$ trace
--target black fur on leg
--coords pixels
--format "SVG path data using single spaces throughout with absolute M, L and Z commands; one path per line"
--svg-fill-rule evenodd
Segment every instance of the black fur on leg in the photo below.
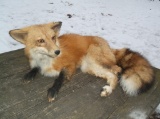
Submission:
M 59 75 L 58 78 L 56 78 L 54 83 L 52 87 L 48 89 L 48 94 L 47 95 L 49 102 L 50 102 L 54 101 L 57 96 L 58 93 L 61 88 L 63 83 L 66 78 L 66 74 L 64 70 L 62 70 Z
M 39 70 L 40 69 L 36 67 L 32 69 L 26 74 L 25 75 L 23 81 L 27 83 L 28 82 L 29 82 L 34 79 Z

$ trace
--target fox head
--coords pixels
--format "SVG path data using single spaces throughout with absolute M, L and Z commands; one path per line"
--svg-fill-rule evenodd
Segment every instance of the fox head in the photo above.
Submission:
M 54 58 L 55 57 L 60 54 L 60 50 L 58 46 L 58 41 L 57 41 L 59 33 L 62 23 L 63 22 L 52 22 L 52 23 L 36 25 L 31 26 L 20 29 L 11 30 L 9 33 L 12 38 L 21 43 L 25 45 L 25 52 L 27 56 L 30 56 L 35 54 L 38 55 L 38 54 L 41 55 Z

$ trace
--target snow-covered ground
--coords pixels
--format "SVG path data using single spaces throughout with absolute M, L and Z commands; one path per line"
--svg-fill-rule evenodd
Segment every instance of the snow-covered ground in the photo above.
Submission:
M 113 48 L 117 48 L 128 47 L 133 50 L 137 51 L 144 55 L 151 63 L 154 66 L 160 69 L 160 7 L 160 1 L 158 0 L 150 1 L 152 0 L 1 0 L 0 3 L 0 53 L 6 52 L 24 47 L 23 45 L 15 41 L 10 37 L 8 33 L 10 29 L 15 29 L 30 25 L 35 24 L 45 23 L 53 21 L 62 21 L 63 23 L 61 31 L 61 34 L 66 33 L 76 33 L 85 35 L 97 35 L 102 37 L 106 39 Z

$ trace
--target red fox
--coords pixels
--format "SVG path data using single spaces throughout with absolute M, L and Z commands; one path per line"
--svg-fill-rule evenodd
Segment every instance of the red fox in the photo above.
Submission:
M 48 93 L 47 94 L 49 102 L 52 102 L 56 97 L 65 79 L 70 80 L 72 75 L 73 75 L 77 68 L 80 68 L 82 72 L 88 73 L 107 80 L 107 84 L 102 88 L 101 95 L 102 97 L 111 94 L 117 85 L 118 81 L 117 75 L 121 72 L 121 68 L 125 69 L 122 73 L 122 77 L 121 84 L 124 90 L 129 94 L 136 94 L 143 85 L 151 83 L 152 79 L 153 71 L 149 63 L 142 57 L 138 56 L 139 63 L 135 60 L 134 55 L 137 56 L 136 53 L 127 54 L 122 50 L 115 50 L 111 49 L 106 40 L 100 37 L 94 36 L 84 36 L 76 34 L 65 34 L 59 37 L 59 33 L 62 23 L 63 22 L 52 22 L 52 23 L 36 25 L 31 26 L 20 29 L 11 30 L 9 33 L 13 39 L 17 40 L 25 45 L 25 54 L 29 59 L 31 70 L 25 75 L 24 80 L 29 81 L 35 78 L 36 74 L 40 71 L 42 75 L 53 77 L 57 77 L 52 87 L 48 89 Z M 130 59 L 137 65 L 138 64 L 140 68 L 142 62 L 142 68 L 137 71 L 132 71 L 133 75 L 129 79 L 131 72 L 123 64 L 123 58 L 126 62 L 125 63 L 129 65 Z M 132 80 L 127 82 L 122 80 Z M 128 54 L 127 58 L 123 57 Z M 130 87 L 133 83 L 134 86 Z M 130 73 L 127 75 L 128 71 Z M 143 80 L 140 78 L 145 78 Z

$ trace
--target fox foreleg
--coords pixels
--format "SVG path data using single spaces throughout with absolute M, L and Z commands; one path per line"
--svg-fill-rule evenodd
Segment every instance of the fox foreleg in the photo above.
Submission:
M 36 68 L 32 68 L 28 73 L 24 75 L 24 77 L 23 81 L 27 83 L 34 79 L 39 70 L 39 68 L 35 67 Z
M 62 70 L 57 78 L 56 78 L 54 83 L 52 87 L 48 89 L 48 94 L 47 95 L 49 103 L 50 102 L 54 101 L 57 96 L 58 93 L 61 88 L 63 83 L 66 78 L 67 80 L 66 71 L 64 70 Z

